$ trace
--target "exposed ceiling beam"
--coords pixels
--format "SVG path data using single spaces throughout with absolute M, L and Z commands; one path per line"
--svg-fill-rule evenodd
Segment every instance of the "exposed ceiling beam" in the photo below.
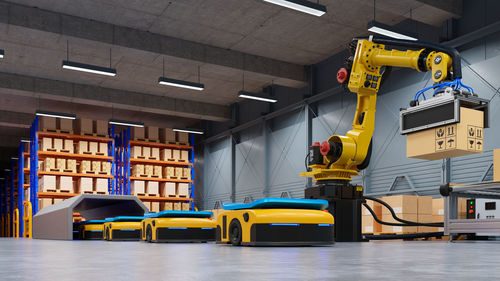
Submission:
M 462 0 L 417 0 L 417 1 L 422 3 L 444 11 L 452 13 L 454 16 L 458 17 L 462 15 Z
M 0 0 L 0 23 L 6 24 L 68 36 L 150 52 L 175 57 L 257 73 L 265 74 L 295 82 L 306 82 L 305 67 L 300 65 L 217 47 L 135 29 L 83 18 L 12 3 Z
M 113 89 L 96 86 L 66 82 L 23 75 L 0 72 L 0 88 L 6 93 L 29 96 L 36 94 L 45 99 L 77 103 L 100 106 L 106 106 L 121 109 L 198 119 L 217 121 L 225 121 L 230 120 L 229 107 L 220 105 L 191 101 L 183 100 L 155 95 Z
M 0 110 L 0 126 L 7 127 L 25 128 L 29 128 L 33 120 L 34 116 L 33 114 L 23 113 L 10 111 Z

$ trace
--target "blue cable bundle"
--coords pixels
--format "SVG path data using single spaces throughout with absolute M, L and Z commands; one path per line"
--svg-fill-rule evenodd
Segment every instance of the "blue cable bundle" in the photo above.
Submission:
M 445 82 L 427 87 L 418 91 L 415 95 L 414 100 L 418 101 L 421 95 L 422 97 L 423 95 L 423 99 L 426 100 L 425 94 L 424 93 L 429 90 L 431 89 L 435 89 L 434 94 L 435 94 L 440 90 L 444 88 L 449 87 L 453 88 L 454 90 L 458 90 L 462 88 L 462 87 L 466 89 L 473 95 L 474 91 L 471 87 L 466 85 L 462 83 L 460 78 L 458 78 L 453 81 L 449 82 Z

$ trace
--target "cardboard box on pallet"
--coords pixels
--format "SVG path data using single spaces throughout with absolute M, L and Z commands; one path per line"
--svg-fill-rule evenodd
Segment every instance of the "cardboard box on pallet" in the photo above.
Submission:
M 160 196 L 163 197 L 174 197 L 176 194 L 176 183 L 170 182 L 164 182 L 160 184 Z
M 132 140 L 141 139 L 145 139 L 145 131 L 144 127 L 132 127 L 131 130 L 131 138 Z
M 172 142 L 176 142 L 176 135 L 174 130 L 170 128 L 164 128 L 160 130 L 160 138 L 161 142 L 166 143 Z
M 56 160 L 57 159 L 48 157 L 43 160 L 41 167 L 40 167 L 42 171 L 50 171 L 56 167 Z
M 89 143 L 88 149 L 89 153 L 93 154 L 91 155 L 96 155 L 98 152 L 98 143 L 96 142 L 89 142 L 88 145 Z
M 431 221 L 434 223 L 443 223 L 444 221 L 444 215 L 432 215 Z M 440 232 L 444 231 L 444 227 L 434 227 L 433 229 L 432 227 L 432 232 Z
M 160 178 L 162 178 L 162 166 L 153 166 L 153 176 Z
M 174 161 L 179 161 L 180 157 L 180 150 L 176 149 L 173 149 L 172 151 L 172 155 L 171 159 Z
M 66 192 L 72 193 L 74 192 L 73 187 L 73 178 L 69 176 L 61 176 L 57 177 L 57 189 L 61 191 Z
M 77 119 L 75 123 L 75 129 L 76 133 L 83 135 L 93 135 L 93 122 L 91 119 L 81 118 L 82 119 Z
M 130 191 L 131 195 L 142 194 L 146 193 L 145 192 L 145 182 L 141 180 L 132 180 L 131 183 L 131 189 Z
M 190 205 L 192 204 L 188 203 L 182 203 L 182 210 L 185 211 L 189 211 L 190 209 Z
M 410 195 L 399 195 L 395 196 L 387 196 L 380 199 L 385 202 L 391 206 L 396 214 L 417 214 L 418 207 L 418 200 L 416 196 Z M 390 211 L 386 208 L 382 208 L 382 214 L 390 215 Z
M 151 212 L 159 212 L 160 210 L 160 202 L 151 202 Z
M 76 173 L 77 165 L 76 159 L 67 159 L 66 162 L 66 170 L 69 172 Z
M 80 164 L 80 173 L 86 174 L 85 173 L 88 171 L 92 171 L 92 162 L 89 160 L 82 160 Z
M 77 150 L 76 153 L 79 154 L 87 154 L 89 153 L 89 149 L 88 142 L 86 141 L 79 141 L 77 147 L 76 145 Z
M 178 179 L 183 177 L 183 168 L 181 167 L 175 167 L 175 177 L 179 178 Z
M 189 184 L 187 183 L 178 183 L 177 186 L 177 195 L 182 196 L 189 197 Z
M 177 142 L 186 143 L 186 144 L 189 143 L 189 134 L 185 132 L 177 132 Z
M 382 225 L 382 233 L 392 233 L 401 234 L 412 233 L 416 233 L 418 230 L 417 226 L 408 227 L 396 226 Z M 397 214 L 398 218 L 406 220 L 416 222 L 418 221 L 418 216 L 415 212 L 415 214 L 410 214 L 405 213 L 401 214 Z M 382 217 L 382 221 L 386 222 L 395 223 L 400 223 L 393 218 L 391 214 L 383 214 Z
M 53 149 L 52 138 L 43 137 L 42 139 L 41 137 L 41 143 L 40 150 L 45 151 L 53 151 Z
M 108 156 L 108 144 L 106 143 L 99 143 L 98 146 L 98 151 L 97 155 Z
M 152 149 L 151 147 L 151 154 L 149 158 L 149 159 L 156 160 L 160 160 L 160 149 L 158 148 L 153 147 Z
M 173 209 L 177 211 L 181 211 L 182 209 L 182 203 L 180 202 L 176 202 L 172 204 L 174 205 Z
M 97 173 L 101 171 L 101 161 L 92 161 L 92 171 L 95 171 L 93 172 Z
M 81 177 L 78 180 L 78 185 L 79 193 L 92 192 L 93 192 L 93 178 Z
M 40 178 L 39 183 L 39 191 L 44 192 L 57 190 L 56 177 L 57 176 L 51 175 L 44 175 Z
M 150 140 L 159 140 L 159 128 L 157 127 L 152 126 L 148 126 L 147 129 L 146 134 L 147 132 L 146 138 Z
M 73 140 L 68 139 L 64 139 L 63 145 L 63 149 L 62 147 L 61 152 L 70 153 L 74 153 L 74 147 Z
M 407 157 L 429 160 L 434 160 L 455 157 L 483 152 L 484 143 L 483 132 L 484 123 L 483 121 L 484 115 L 483 111 L 462 107 L 460 109 L 460 122 L 455 124 L 448 125 L 407 134 Z
M 179 161 L 182 162 L 188 162 L 189 160 L 189 151 L 185 150 L 182 150 L 180 154 L 180 156 Z
M 191 180 L 191 168 L 183 168 L 182 173 L 182 177 L 187 179 L 190 180 Z
M 65 169 L 66 171 L 66 159 L 63 159 L 60 158 L 56 159 L 56 169 L 59 169 L 60 172 L 64 172 Z
M 101 120 L 98 120 L 94 121 L 95 134 L 96 134 L 99 136 L 107 136 L 108 134 L 108 122 L 106 121 Z
M 107 175 L 111 175 L 111 162 L 101 162 L 101 172 L 106 174 Z
M 164 167 L 163 175 L 166 179 L 167 178 L 175 177 L 175 167 Z
M 147 159 L 149 159 L 151 155 L 151 147 L 142 147 L 142 156 Z
M 432 210 L 433 208 L 432 215 L 435 216 L 444 216 L 444 202 L 443 198 L 434 198 L 432 201 Z M 466 219 L 467 213 L 466 215 L 467 209 L 466 202 L 467 198 L 458 198 L 458 211 L 457 218 L 460 219 Z
M 58 118 L 57 123 L 59 131 L 60 130 L 64 132 L 73 132 L 73 120 L 71 119 L 62 118 Z
M 432 221 L 432 215 L 430 214 L 421 214 L 419 213 L 418 215 L 417 222 L 422 223 L 431 223 Z M 426 232 L 434 232 L 435 227 L 423 226 L 418 226 L 417 228 L 417 232 L 421 233 Z
M 419 215 L 432 215 L 432 197 L 428 196 L 417 196 L 417 211 Z
M 42 131 L 48 130 L 50 131 L 54 131 L 57 129 L 56 118 L 54 117 L 43 116 L 39 116 L 39 130 Z
M 131 149 L 130 154 L 131 152 L 131 158 L 140 159 L 144 158 L 142 152 L 142 147 L 140 146 L 132 146 Z
M 95 177 L 94 182 L 95 191 L 99 193 L 103 193 L 107 194 L 108 192 L 108 179 L 104 178 L 96 178 Z
M 61 152 L 59 151 L 63 150 L 63 139 L 58 138 L 54 138 L 53 141 L 53 149 L 58 152 Z
M 132 167 L 132 176 L 135 177 L 140 177 L 144 175 L 145 173 L 144 169 L 144 165 L 140 164 L 137 164 Z
M 171 202 L 161 202 L 160 205 L 160 210 L 163 211 L 168 211 L 173 210 L 173 203 Z
M 172 150 L 170 149 L 162 149 L 160 155 L 160 160 L 165 161 L 170 161 L 171 158 L 172 160 Z
M 150 195 L 153 195 L 158 196 L 159 194 L 159 182 L 155 181 L 147 181 L 146 184 L 146 193 Z
M 40 198 L 42 199 L 38 199 L 39 209 L 42 209 L 53 204 L 53 199 L 51 198 Z
M 368 209 L 366 209 L 363 205 L 362 210 L 362 233 L 378 233 L 382 231 L 382 225 L 376 222 L 371 214 Z M 372 209 L 377 217 L 377 218 L 381 219 L 382 217 L 382 205 L 378 204 L 371 200 L 365 200 L 367 201 L 367 205 Z

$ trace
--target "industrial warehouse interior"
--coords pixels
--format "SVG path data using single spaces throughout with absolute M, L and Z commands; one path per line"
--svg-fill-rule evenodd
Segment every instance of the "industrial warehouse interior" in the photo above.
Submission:
M 103 0 L 0 0 L 0 280 L 466 280 L 494 280 L 500 272 L 496 263 L 500 258 L 500 124 L 496 124 L 500 107 L 500 1 L 488 0 L 159 0 L 133 1 Z

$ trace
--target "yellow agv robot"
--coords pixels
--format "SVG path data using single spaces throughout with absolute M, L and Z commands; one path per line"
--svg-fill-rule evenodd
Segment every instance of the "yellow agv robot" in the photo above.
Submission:
M 243 204 L 237 203 L 227 203 L 223 205 L 224 212 L 219 215 L 217 219 L 216 239 L 217 243 L 230 243 L 233 245 L 269 246 L 290 245 L 326 245 L 334 243 L 334 219 L 332 215 L 325 210 L 328 206 L 328 202 L 324 200 L 307 199 L 263 198 L 250 203 Z
M 163 211 L 155 214 L 148 214 L 141 224 L 142 230 L 142 240 L 149 242 L 202 242 L 215 241 L 215 233 L 216 223 L 212 218 L 212 212 L 198 211 Z
M 79 223 L 78 228 L 79 239 L 86 240 L 102 240 L 103 238 L 103 225 L 105 222 L 105 220 L 90 220 L 88 221 L 83 221 Z
M 135 241 L 140 240 L 141 236 L 141 221 L 145 218 L 141 216 L 119 216 L 112 218 L 106 218 L 106 219 L 103 225 L 103 239 L 110 241 Z

